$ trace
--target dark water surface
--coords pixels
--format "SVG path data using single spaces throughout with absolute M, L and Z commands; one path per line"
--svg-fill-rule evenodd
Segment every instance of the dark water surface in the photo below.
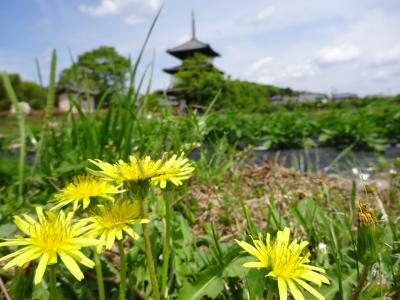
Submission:
M 312 171 L 318 171 L 330 174 L 339 174 L 345 176 L 349 176 L 355 173 L 355 169 L 365 172 L 380 171 L 389 172 L 396 157 L 400 157 L 400 144 L 388 147 L 386 151 L 379 153 L 361 150 L 354 151 L 338 150 L 334 148 L 293 149 L 285 150 L 273 150 L 253 149 L 256 159 L 256 163 L 262 163 L 266 158 L 275 163 L 283 165 L 303 172 Z M 19 156 L 18 150 L 6 151 L 0 151 L 0 161 L 8 158 L 17 160 Z M 193 160 L 199 160 L 201 150 L 197 149 L 188 154 L 189 158 Z M 36 155 L 32 152 L 27 152 L 27 163 L 32 164 Z
M 400 157 L 400 145 L 388 147 L 386 151 L 379 153 L 361 150 L 354 151 L 338 150 L 334 148 L 317 148 L 305 150 L 304 149 L 282 150 L 277 150 L 273 151 L 267 150 L 256 150 L 257 161 L 261 161 L 267 158 L 277 163 L 285 166 L 294 168 L 300 171 L 321 171 L 330 174 L 352 175 L 356 170 L 369 172 L 376 171 L 384 171 L 389 172 L 396 157 Z

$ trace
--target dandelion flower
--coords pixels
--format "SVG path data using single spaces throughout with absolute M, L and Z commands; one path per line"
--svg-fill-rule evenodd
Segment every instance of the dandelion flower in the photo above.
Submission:
M 98 246 L 96 251 L 100 252 L 102 247 L 105 243 L 106 249 L 110 249 L 114 243 L 115 239 L 121 240 L 123 237 L 123 232 L 125 232 L 134 239 L 138 239 L 139 237 L 137 233 L 135 233 L 131 226 L 133 224 L 148 223 L 149 220 L 140 218 L 139 201 L 131 202 L 127 200 L 121 200 L 106 206 L 102 205 L 98 205 L 98 213 L 95 215 L 89 218 L 91 230 L 89 234 L 95 237 L 100 237 L 99 241 L 103 244 Z
M 107 163 L 102 161 L 98 159 L 93 160 L 89 159 L 89 162 L 97 166 L 100 170 L 96 170 L 88 169 L 88 171 L 97 176 L 101 177 L 106 180 L 111 181 L 115 181 L 119 183 L 123 181 L 122 175 L 122 171 L 119 165 Z
M 159 168 L 161 164 L 161 160 L 153 161 L 150 156 L 145 156 L 144 158 L 140 159 L 135 156 L 131 155 L 129 158 L 129 164 L 122 161 L 117 162 L 119 167 L 120 167 L 124 181 L 131 181 L 136 182 L 141 181 L 145 181 L 156 175 L 156 173 Z
M 149 179 L 156 174 L 156 170 L 157 171 L 161 164 L 161 160 L 154 161 L 148 156 L 143 157 L 145 158 L 140 159 L 133 155 L 129 157 L 129 161 L 128 163 L 121 160 L 114 164 L 110 164 L 99 160 L 88 160 L 102 170 L 98 171 L 94 170 L 89 170 L 94 174 L 102 177 L 108 180 L 112 180 L 118 182 L 133 182 L 144 181 Z
M 112 194 L 122 193 L 125 190 L 120 190 L 121 185 L 116 186 L 110 183 L 91 176 L 85 175 L 87 176 L 78 176 L 73 179 L 71 183 L 70 183 L 58 193 L 55 196 L 55 200 L 58 204 L 52 209 L 56 209 L 67 205 L 73 203 L 73 209 L 76 210 L 80 201 L 82 201 L 83 205 L 83 209 L 86 209 L 90 203 L 90 197 L 99 197 L 111 200 L 113 200 Z
M 267 246 L 270 242 L 269 240 L 271 236 L 267 235 L 266 242 L 264 243 L 260 234 L 258 240 L 251 239 L 253 240 L 254 247 L 246 242 L 242 241 L 235 240 L 241 248 L 242 248 L 247 252 L 258 259 L 260 261 L 254 262 L 248 262 L 243 265 L 244 266 L 250 268 L 267 268 L 269 265 L 269 258 L 268 254 L 269 254 Z
M 326 299 L 305 281 L 310 281 L 320 286 L 324 283 L 329 284 L 329 280 L 325 276 L 325 270 L 321 268 L 309 265 L 308 266 L 310 253 L 306 253 L 306 256 L 301 256 L 302 251 L 309 243 L 305 241 L 299 244 L 296 240 L 289 244 L 290 231 L 288 227 L 282 231 L 278 231 L 276 239 L 271 245 L 270 250 L 271 267 L 272 271 L 267 276 L 271 277 L 277 280 L 278 284 L 280 300 L 286 300 L 287 298 L 288 286 L 295 300 L 305 299 L 298 287 L 299 285 L 318 299 Z
M 254 247 L 244 242 L 236 241 L 245 251 L 258 258 L 261 262 L 253 263 L 248 263 L 243 266 L 250 267 L 265 267 L 270 271 L 267 276 L 277 280 L 280 300 L 287 300 L 288 296 L 288 288 L 295 300 L 301 300 L 305 299 L 299 286 L 303 288 L 319 300 L 326 299 L 310 285 L 306 281 L 312 282 L 320 286 L 324 283 L 329 284 L 329 280 L 325 276 L 325 270 L 321 268 L 309 265 L 309 261 L 310 254 L 308 253 L 301 257 L 302 250 L 309 244 L 306 241 L 299 243 L 295 240 L 289 244 L 290 231 L 288 227 L 282 231 L 278 231 L 276 238 L 271 241 L 268 233 L 265 244 L 260 240 L 254 240 Z
M 184 157 L 183 152 L 179 157 L 175 154 L 170 158 L 163 163 L 156 172 L 156 176 L 152 177 L 151 182 L 156 185 L 160 185 L 162 189 L 166 187 L 168 181 L 172 182 L 176 186 L 182 185 L 182 181 L 188 179 L 191 175 L 194 169 L 188 159 Z
M 87 222 L 85 219 L 72 224 L 73 213 L 65 214 L 62 210 L 57 216 L 51 212 L 44 214 L 42 208 L 38 207 L 36 211 L 38 217 L 38 221 L 27 215 L 13 217 L 16 225 L 27 237 L 18 236 L 14 239 L 10 239 L 0 243 L 0 247 L 5 246 L 24 246 L 24 247 L 12 253 L 1 258 L 0 261 L 4 261 L 12 258 L 4 267 L 5 270 L 15 266 L 21 267 L 26 263 L 34 260 L 40 258 L 35 274 L 34 281 L 35 284 L 40 283 L 44 274 L 47 265 L 56 264 L 59 256 L 66 267 L 77 280 L 82 280 L 84 276 L 77 263 L 77 262 L 92 269 L 95 264 L 80 251 L 81 247 L 86 247 L 98 245 L 98 241 L 87 236 L 86 232 L 90 229 L 86 226 Z

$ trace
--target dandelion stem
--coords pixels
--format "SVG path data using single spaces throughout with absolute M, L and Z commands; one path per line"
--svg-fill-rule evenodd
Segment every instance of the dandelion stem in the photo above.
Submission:
M 166 192 L 165 201 L 165 210 L 166 208 L 165 217 L 165 227 L 163 245 L 163 266 L 162 271 L 161 288 L 161 292 L 164 298 L 168 299 L 168 293 L 167 286 L 169 266 L 170 252 L 170 235 L 171 213 L 171 203 L 170 199 L 172 195 L 172 192 Z
M 360 294 L 366 282 L 369 270 L 370 267 L 368 265 L 364 265 L 362 273 L 357 286 L 353 293 L 349 299 L 350 300 L 355 300 L 359 299 Z
M 271 291 L 273 290 L 269 290 L 267 296 L 267 300 L 272 300 L 273 298 L 273 294 L 275 294 Z
M 267 295 L 266 299 L 269 300 L 273 300 L 274 291 L 276 291 L 276 288 L 271 281 L 272 280 L 268 280 L 267 283 Z
M 49 269 L 49 279 L 50 295 L 50 299 L 54 299 L 55 300 L 57 299 L 56 284 L 56 268 L 55 266 L 51 266 Z
M 125 300 L 126 284 L 126 279 L 127 261 L 126 256 L 124 250 L 123 244 L 121 240 L 119 240 L 117 241 L 118 245 L 120 258 L 120 283 L 119 300 Z
M 160 296 L 157 279 L 155 269 L 150 240 L 148 227 L 149 226 L 145 223 L 142 224 L 145 246 L 145 253 L 149 271 L 150 275 L 150 279 L 153 290 L 153 295 L 156 300 L 160 300 Z M 141 218 L 144 219 L 146 218 L 146 215 L 144 207 L 144 200 L 140 200 L 140 206 Z
M 99 300 L 105 300 L 105 294 L 103 277 L 102 270 L 101 262 L 99 256 L 95 249 L 94 253 L 94 257 L 96 270 L 96 274 L 98 287 L 98 292 Z

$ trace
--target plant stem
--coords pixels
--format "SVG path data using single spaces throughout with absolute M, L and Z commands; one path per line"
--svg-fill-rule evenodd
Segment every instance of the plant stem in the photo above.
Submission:
M 56 62 L 57 58 L 55 49 L 53 49 L 52 54 L 51 64 L 50 71 L 50 75 L 49 79 L 50 79 L 48 90 L 46 106 L 44 110 L 44 114 L 42 126 L 39 143 L 36 150 L 34 163 L 31 169 L 31 174 L 34 174 L 37 166 L 40 162 L 42 155 L 42 153 L 46 146 L 47 132 L 49 129 L 49 122 L 53 112 L 55 100 L 56 76 Z M 40 69 L 38 73 L 40 74 Z
M 54 266 L 50 266 L 49 271 L 49 277 L 50 283 L 49 281 L 50 293 L 50 299 L 54 299 L 55 300 L 57 299 L 56 284 L 56 267 Z
M 149 271 L 150 275 L 150 279 L 153 290 L 153 295 L 156 300 L 160 300 L 160 296 L 157 279 L 152 252 L 150 239 L 149 234 L 148 226 L 146 223 L 142 223 L 143 232 L 145 245 L 145 253 Z M 144 200 L 140 200 L 140 208 L 141 218 L 144 219 L 146 218 L 146 213 L 144 207 Z
M 272 300 L 273 298 L 273 294 L 274 294 L 271 289 L 267 292 L 267 300 Z
M 3 293 L 4 296 L 6 300 L 11 300 L 10 296 L 9 295 L 6 287 L 5 286 L 3 281 L 1 277 L 0 278 L 0 288 Z
M 353 293 L 349 299 L 350 300 L 355 300 L 359 299 L 360 294 L 366 282 L 370 266 L 364 265 L 362 273 L 357 286 Z
M 99 300 L 105 300 L 105 294 L 103 277 L 102 270 L 101 262 L 96 250 L 94 250 L 94 257 L 96 270 L 96 274 L 98 287 L 98 292 Z
M 127 263 L 126 256 L 125 254 L 123 245 L 122 240 L 117 240 L 119 250 L 120 260 L 120 283 L 119 300 L 125 300 L 126 284 L 126 277 Z
M 168 293 L 167 286 L 169 266 L 170 254 L 170 235 L 171 213 L 171 203 L 170 199 L 172 194 L 173 193 L 168 191 L 167 190 L 165 198 L 164 196 L 165 204 L 165 228 L 163 244 L 163 266 L 162 270 L 161 289 L 161 293 L 166 300 L 168 297 Z
M 20 152 L 18 172 L 18 205 L 23 204 L 24 200 L 24 195 L 23 197 L 24 189 L 24 170 L 25 166 L 26 146 L 26 130 L 25 115 L 23 110 L 19 103 L 16 95 L 9 78 L 5 73 L 0 73 L 2 76 L 4 87 L 9 98 L 13 106 L 15 107 L 16 115 L 20 132 Z
M 274 287 L 272 282 L 270 281 L 272 280 L 267 280 L 267 295 L 266 300 L 273 300 L 274 291 L 276 291 L 276 287 Z

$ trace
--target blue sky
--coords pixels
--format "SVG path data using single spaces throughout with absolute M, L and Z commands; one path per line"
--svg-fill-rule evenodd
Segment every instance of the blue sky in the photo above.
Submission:
M 0 6 L 0 70 L 19 73 L 26 79 L 38 81 L 34 59 L 38 58 L 46 81 L 48 72 L 50 53 L 53 48 L 57 49 L 59 71 L 71 64 L 70 51 L 75 57 L 81 53 L 102 45 L 114 46 L 123 55 L 136 56 L 152 19 L 160 5 L 164 3 L 163 11 L 152 36 L 143 60 L 144 64 L 150 63 L 154 54 L 155 59 L 153 83 L 154 89 L 167 87 L 171 78 L 160 69 L 177 65 L 179 61 L 165 53 L 166 49 L 186 41 L 190 36 L 190 10 L 195 9 L 198 39 L 210 44 L 222 56 L 215 60 L 215 65 L 233 78 L 320 92 L 355 92 L 361 94 L 400 94 L 400 0 L 339 0 L 331 1 L 309 0 L 277 0 L 273 1 L 209 0 L 107 0 L 3 0 Z

